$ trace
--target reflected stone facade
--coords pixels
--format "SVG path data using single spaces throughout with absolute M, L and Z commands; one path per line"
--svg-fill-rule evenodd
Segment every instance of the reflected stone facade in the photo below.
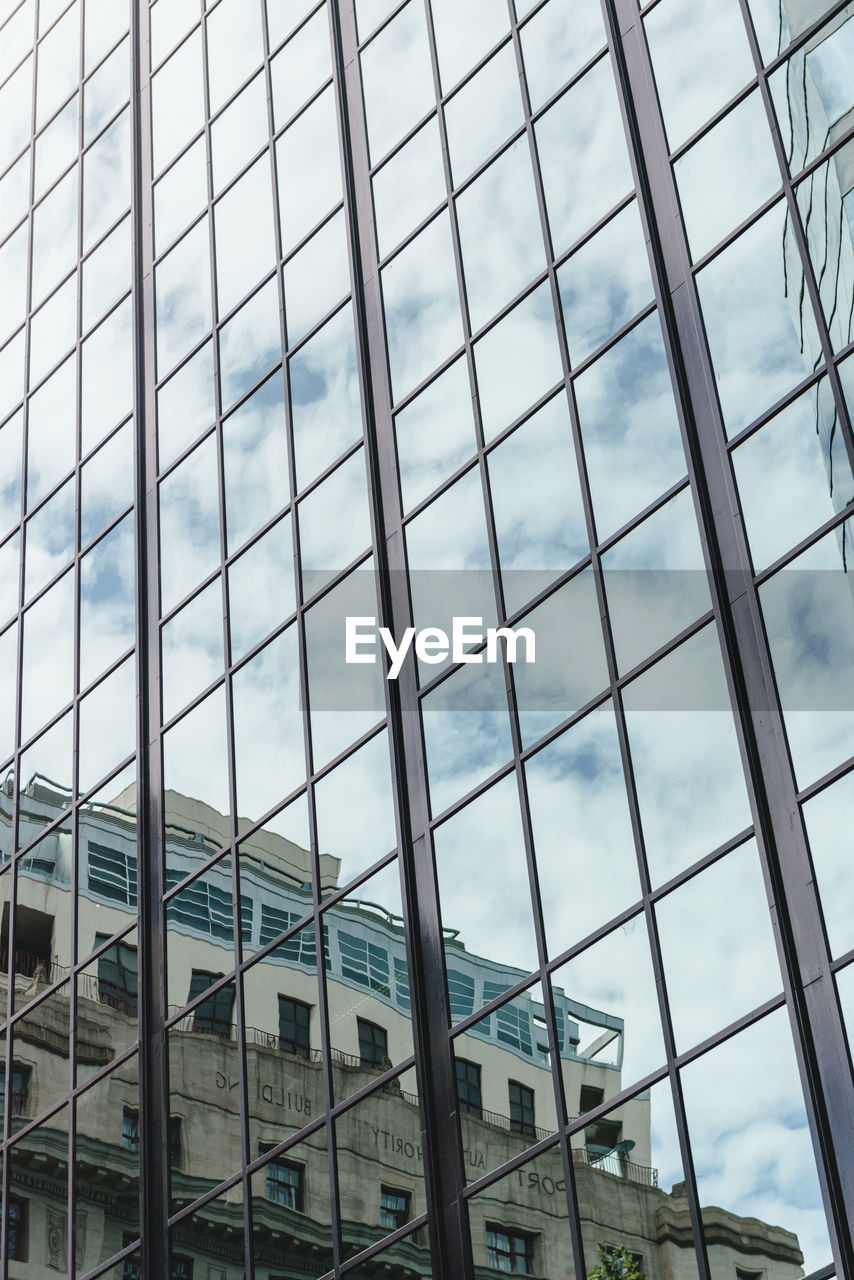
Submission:
M 0 0 L 0 1257 L 0 1280 L 417 1280 L 842 1280 L 854 1274 L 854 905 L 848 837 L 854 805 L 854 626 L 849 553 L 854 491 L 854 3 L 767 0 Z M 413 646 L 397 664 L 346 661 L 347 618 Z M 441 651 L 454 618 L 486 634 L 463 653 Z M 513 653 L 507 634 L 524 629 L 526 660 Z

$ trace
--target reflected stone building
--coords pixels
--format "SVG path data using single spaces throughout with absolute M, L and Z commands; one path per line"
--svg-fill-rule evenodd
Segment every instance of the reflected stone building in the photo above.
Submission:
M 775 0 L 0 0 L 0 1238 L 0 1277 L 12 1280 L 486 1280 L 506 1273 L 551 1280 L 845 1280 L 854 1275 L 854 900 L 848 832 L 854 807 L 854 621 L 848 556 L 854 501 L 854 3 Z M 434 633 L 454 620 L 535 637 L 535 662 L 485 640 L 448 655 Z M 382 646 L 346 661 L 346 619 L 419 641 L 392 674 Z

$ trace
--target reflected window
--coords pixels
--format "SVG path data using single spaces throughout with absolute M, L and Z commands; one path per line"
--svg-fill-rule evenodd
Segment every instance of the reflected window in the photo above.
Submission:
M 489 1266 L 502 1272 L 514 1274 L 533 1274 L 534 1236 L 507 1230 L 499 1226 L 487 1224 L 487 1249 Z
M 193 1011 L 193 1031 L 211 1034 L 230 1039 L 233 1007 L 235 995 L 233 986 L 228 985 L 219 989 L 207 1000 L 203 1002 Z M 191 1002 L 219 980 L 224 975 L 200 970 L 193 970 L 187 1003 Z
M 369 988 L 380 994 L 388 996 L 390 992 L 388 954 L 385 949 L 364 939 L 339 930 L 338 937 L 342 976 Z
M 137 948 L 120 942 L 108 948 L 98 957 L 98 1001 L 133 1018 L 137 1017 L 138 999 L 138 965 Z M 107 941 L 108 935 L 96 934 L 95 941 L 96 947 Z
M 304 1166 L 285 1160 L 274 1159 L 266 1165 L 266 1195 L 271 1201 L 303 1213 L 304 1195 Z
M 88 847 L 88 884 L 90 892 L 111 900 L 120 902 L 133 908 L 137 907 L 137 861 L 135 851 L 117 851 L 89 840 Z
M 385 1186 L 381 1186 L 381 1192 L 379 1226 L 389 1231 L 393 1231 L 405 1225 L 411 1217 L 411 1194 L 406 1191 Z
M 518 1082 L 510 1080 L 509 1086 L 510 1126 L 512 1131 L 533 1137 L 535 1132 L 534 1121 L 534 1091 Z
M 7 1254 L 9 1261 L 23 1262 L 27 1260 L 27 1254 L 28 1202 L 10 1194 L 8 1202 L 6 1230 Z
M 11 1107 L 13 1116 L 25 1115 L 27 1108 L 30 1089 L 31 1071 L 29 1067 L 13 1064 L 12 1073 Z M 6 1091 L 6 1070 L 5 1065 L 0 1065 L 0 1118 L 5 1113 Z
M 359 1049 L 361 1065 L 372 1067 L 381 1067 L 388 1056 L 387 1031 L 383 1028 L 369 1021 L 357 1018 Z
M 461 1111 L 478 1117 L 482 1117 L 481 1069 L 479 1065 L 463 1059 L 457 1058 L 455 1063 L 456 1071 L 457 1094 Z
M 309 1029 L 310 1025 L 310 1006 L 280 994 L 278 998 L 279 1012 L 279 1048 L 306 1059 L 310 1057 Z
M 182 1122 L 180 1117 L 170 1116 L 168 1126 L 169 1158 L 171 1168 L 179 1168 L 182 1163 Z
M 123 1112 L 122 1123 L 122 1144 L 123 1148 L 134 1151 L 139 1149 L 139 1112 L 125 1108 Z

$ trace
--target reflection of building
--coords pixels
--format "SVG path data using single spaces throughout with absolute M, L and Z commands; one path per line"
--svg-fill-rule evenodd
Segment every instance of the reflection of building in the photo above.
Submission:
M 63 1090 L 73 1026 L 78 1070 L 93 1074 L 117 1060 L 120 1064 L 80 1107 L 76 1135 L 76 1258 L 81 1274 L 132 1238 L 139 1195 L 139 1070 L 134 1053 L 138 1015 L 138 947 L 125 941 L 102 947 L 132 919 L 138 890 L 134 790 L 86 810 L 79 825 L 78 932 L 101 953 L 77 982 L 73 1025 L 65 964 L 73 869 L 65 793 L 36 776 L 27 789 L 22 812 L 34 828 L 60 820 L 20 870 L 16 909 L 15 1008 L 28 1011 L 16 1024 L 8 1105 L 13 1133 Z M 261 1155 L 323 1113 L 324 1085 L 317 1022 L 317 948 L 312 924 L 268 953 L 243 993 L 250 1154 Z M 335 1030 L 331 1067 L 336 1097 L 352 1095 L 411 1052 L 410 993 L 402 921 L 381 907 L 355 898 L 327 912 L 323 945 L 330 1021 Z M 556 1131 L 543 1006 L 524 993 L 472 1028 L 456 1070 L 466 1174 L 473 1181 Z M 572 1152 L 582 1216 L 606 1245 L 629 1248 L 651 1276 L 677 1280 L 693 1243 L 683 1183 L 666 1192 L 650 1164 L 649 1094 L 642 1094 L 574 1136 Z M 169 1051 L 172 1088 L 168 1133 L 173 1205 L 192 1204 L 216 1185 L 222 1152 L 240 1150 L 240 1069 L 234 986 L 225 986 L 172 1025 Z M 352 1252 L 371 1243 L 377 1227 L 394 1230 L 425 1210 L 421 1119 L 411 1071 L 371 1096 L 338 1126 L 340 1197 Z M 327 1145 L 315 1136 L 265 1166 L 251 1179 L 257 1277 L 312 1274 L 329 1246 Z M 500 1271 L 517 1253 L 529 1273 L 561 1276 L 572 1264 L 560 1201 L 564 1183 L 559 1152 L 551 1151 L 486 1197 L 471 1225 L 476 1248 Z M 17 1144 L 9 1194 L 16 1214 L 10 1276 L 47 1275 L 65 1259 L 67 1133 L 48 1124 Z M 233 937 L 233 893 L 230 872 L 220 864 L 175 899 L 167 917 L 176 1013 L 223 975 Z M 310 874 L 307 852 L 280 835 L 260 830 L 241 852 L 241 929 L 244 951 L 263 948 L 311 910 L 304 883 Z M 572 1110 L 580 1115 L 620 1091 L 623 1020 L 576 1003 L 556 988 L 563 1079 Z M 802 1273 L 796 1236 L 716 1207 L 704 1211 L 709 1252 L 761 1270 L 768 1280 L 793 1280 Z M 173 1275 L 191 1276 L 212 1265 L 234 1280 L 243 1273 L 241 1197 L 227 1195 L 201 1210 L 176 1236 Z M 198 860 L 199 843 L 215 842 L 225 820 L 210 807 L 171 793 L 166 879 L 179 885 Z M 469 953 L 455 936 L 449 978 L 462 1017 L 525 975 Z M 395 1254 L 402 1275 L 430 1275 L 424 1240 L 418 1233 Z M 2 947 L 8 946 L 9 903 L 3 902 Z M 8 787 L 0 797 L 5 832 L 10 811 Z M 335 889 L 335 859 L 329 859 L 327 888 Z M 122 1274 L 128 1279 L 140 1273 L 132 1260 Z M 212 1124 L 219 1133 L 216 1149 L 207 1140 Z
M 818 1280 L 854 1275 L 851 1034 L 838 994 L 854 974 L 846 789 L 854 778 L 854 634 L 847 585 L 832 610 L 773 602 L 786 565 L 837 564 L 852 511 L 850 178 L 852 2 L 739 0 L 0 0 L 0 779 L 0 1082 L 0 1278 L 43 1280 L 482 1280 L 506 1273 L 552 1280 L 615 1280 L 628 1249 L 647 1280 Z M 382 664 L 343 664 L 344 616 L 373 617 L 397 639 L 450 614 L 538 630 L 538 663 L 430 663 L 429 645 L 388 681 Z M 784 697 L 792 669 L 823 696 L 828 715 Z

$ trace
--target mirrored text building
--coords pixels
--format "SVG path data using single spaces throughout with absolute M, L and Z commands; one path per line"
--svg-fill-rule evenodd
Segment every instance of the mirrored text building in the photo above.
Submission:
M 548 1280 L 842 1280 L 854 1275 L 854 892 L 854 601 L 849 520 L 854 508 L 854 3 L 786 0 L 139 0 L 0 0 L 0 1061 L 2 1276 L 14 1280 L 333 1280 L 485 1280 L 506 1273 Z M 536 634 L 536 662 L 478 643 L 452 662 L 433 636 L 387 680 L 388 661 L 345 663 L 345 619 L 391 630 L 449 628 L 452 617 Z

